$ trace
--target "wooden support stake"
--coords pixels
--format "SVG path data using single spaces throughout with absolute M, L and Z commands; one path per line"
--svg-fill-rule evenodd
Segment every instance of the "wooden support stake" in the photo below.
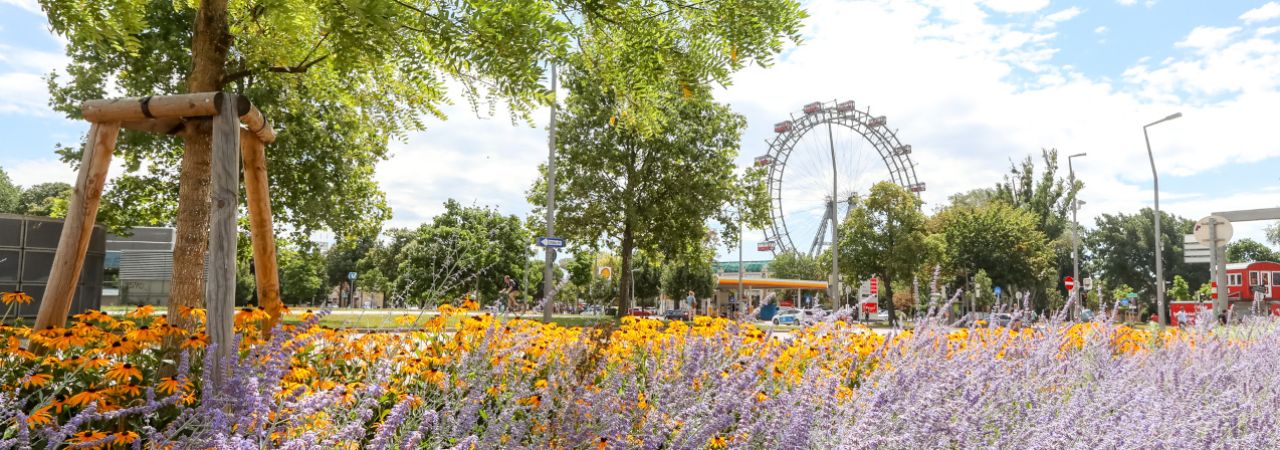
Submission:
M 115 144 L 120 128 L 119 123 L 93 123 L 89 131 L 73 193 L 70 200 L 45 292 L 42 298 L 35 325 L 36 330 L 64 326 L 79 280 L 90 241 Z
M 241 119 L 250 132 L 252 132 L 262 144 L 270 144 L 274 142 L 275 138 L 275 132 L 270 124 L 256 107 L 250 104 L 247 113 L 241 115 Z M 248 104 L 247 98 L 243 103 Z
M 263 336 L 267 337 L 277 322 L 283 310 L 279 289 L 279 278 L 269 195 L 266 162 L 264 144 L 253 131 L 241 129 L 240 134 L 241 154 L 244 170 L 244 181 L 247 198 L 257 293 L 260 306 L 264 308 L 270 316 L 263 327 Z
M 220 111 L 219 105 L 225 103 L 220 96 L 236 99 L 235 95 L 216 92 L 162 96 L 118 98 L 114 99 L 90 100 L 83 103 L 81 107 L 82 114 L 86 120 L 97 122 L 117 121 L 122 122 L 142 121 L 148 119 L 164 119 L 190 117 L 206 117 L 218 115 Z M 237 110 L 244 108 L 241 114 L 246 113 L 249 105 L 232 102 L 228 110 Z
M 207 328 L 211 345 L 216 345 L 214 368 L 204 368 L 211 373 L 215 389 L 221 387 L 223 366 L 227 356 L 239 350 L 231 347 L 233 335 L 235 281 L 236 270 L 237 225 L 240 135 L 238 115 L 235 110 L 235 97 L 231 95 L 219 95 L 221 113 L 213 118 L 211 180 L 210 198 L 211 204 L 210 216 L 208 274 L 205 293 Z

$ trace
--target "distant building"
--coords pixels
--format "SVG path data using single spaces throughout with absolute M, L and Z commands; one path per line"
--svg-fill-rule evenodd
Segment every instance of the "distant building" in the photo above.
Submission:
M 23 291 L 35 299 L 31 303 L 18 306 L 16 315 L 30 319 L 35 317 L 44 294 L 62 230 L 63 220 L 42 217 L 0 214 L 0 292 Z M 71 306 L 70 313 L 75 314 L 91 309 L 100 309 L 102 295 L 105 230 L 102 226 L 95 226 L 91 235 L 81 275 Z
M 165 305 L 168 301 L 173 269 L 173 251 L 175 240 L 175 229 L 166 227 L 138 227 L 130 229 L 130 236 L 108 235 L 106 241 L 106 273 L 117 276 L 115 295 L 104 295 L 104 304 L 142 305 Z

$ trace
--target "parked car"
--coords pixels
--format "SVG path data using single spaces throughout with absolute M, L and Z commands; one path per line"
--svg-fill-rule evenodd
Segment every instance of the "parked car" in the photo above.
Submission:
M 650 317 L 654 315 L 654 314 L 647 310 L 643 308 L 632 308 L 629 314 L 630 316 L 641 317 Z
M 776 325 L 803 325 L 811 323 L 815 320 L 815 313 L 812 311 L 792 308 L 788 308 L 781 311 L 772 319 L 772 323 Z
M 684 310 L 672 309 L 673 310 L 668 310 L 663 313 L 662 318 L 665 320 L 672 320 L 687 321 L 691 319 L 688 312 Z

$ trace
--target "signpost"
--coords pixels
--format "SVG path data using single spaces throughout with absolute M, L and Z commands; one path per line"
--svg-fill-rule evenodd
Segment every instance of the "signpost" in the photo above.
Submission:
M 872 277 L 869 281 L 870 290 L 870 294 L 874 296 L 878 294 L 878 282 L 877 278 Z
M 1233 233 L 1233 228 L 1227 219 L 1218 215 L 1210 215 L 1199 220 L 1194 227 L 1194 235 L 1198 243 L 1210 249 L 1210 265 L 1214 280 L 1218 286 L 1215 291 L 1218 295 L 1214 302 L 1214 315 L 1221 314 L 1226 308 L 1226 282 L 1225 257 L 1224 250 Z
M 561 248 L 565 246 L 565 241 L 563 238 L 555 237 L 537 237 L 537 245 L 540 246 L 550 248 Z
M 1093 280 L 1091 277 L 1087 277 L 1083 279 L 1083 287 L 1086 291 L 1092 289 L 1093 287 Z
M 1075 282 L 1072 276 L 1066 276 L 1064 280 L 1064 287 L 1069 291 L 1073 291 L 1075 286 Z

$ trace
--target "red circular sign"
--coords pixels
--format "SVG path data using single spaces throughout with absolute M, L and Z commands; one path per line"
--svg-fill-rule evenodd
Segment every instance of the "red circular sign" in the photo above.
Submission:
M 1075 284 L 1073 277 L 1069 276 L 1067 276 L 1064 280 L 1064 285 L 1066 289 L 1070 290 L 1074 288 Z

